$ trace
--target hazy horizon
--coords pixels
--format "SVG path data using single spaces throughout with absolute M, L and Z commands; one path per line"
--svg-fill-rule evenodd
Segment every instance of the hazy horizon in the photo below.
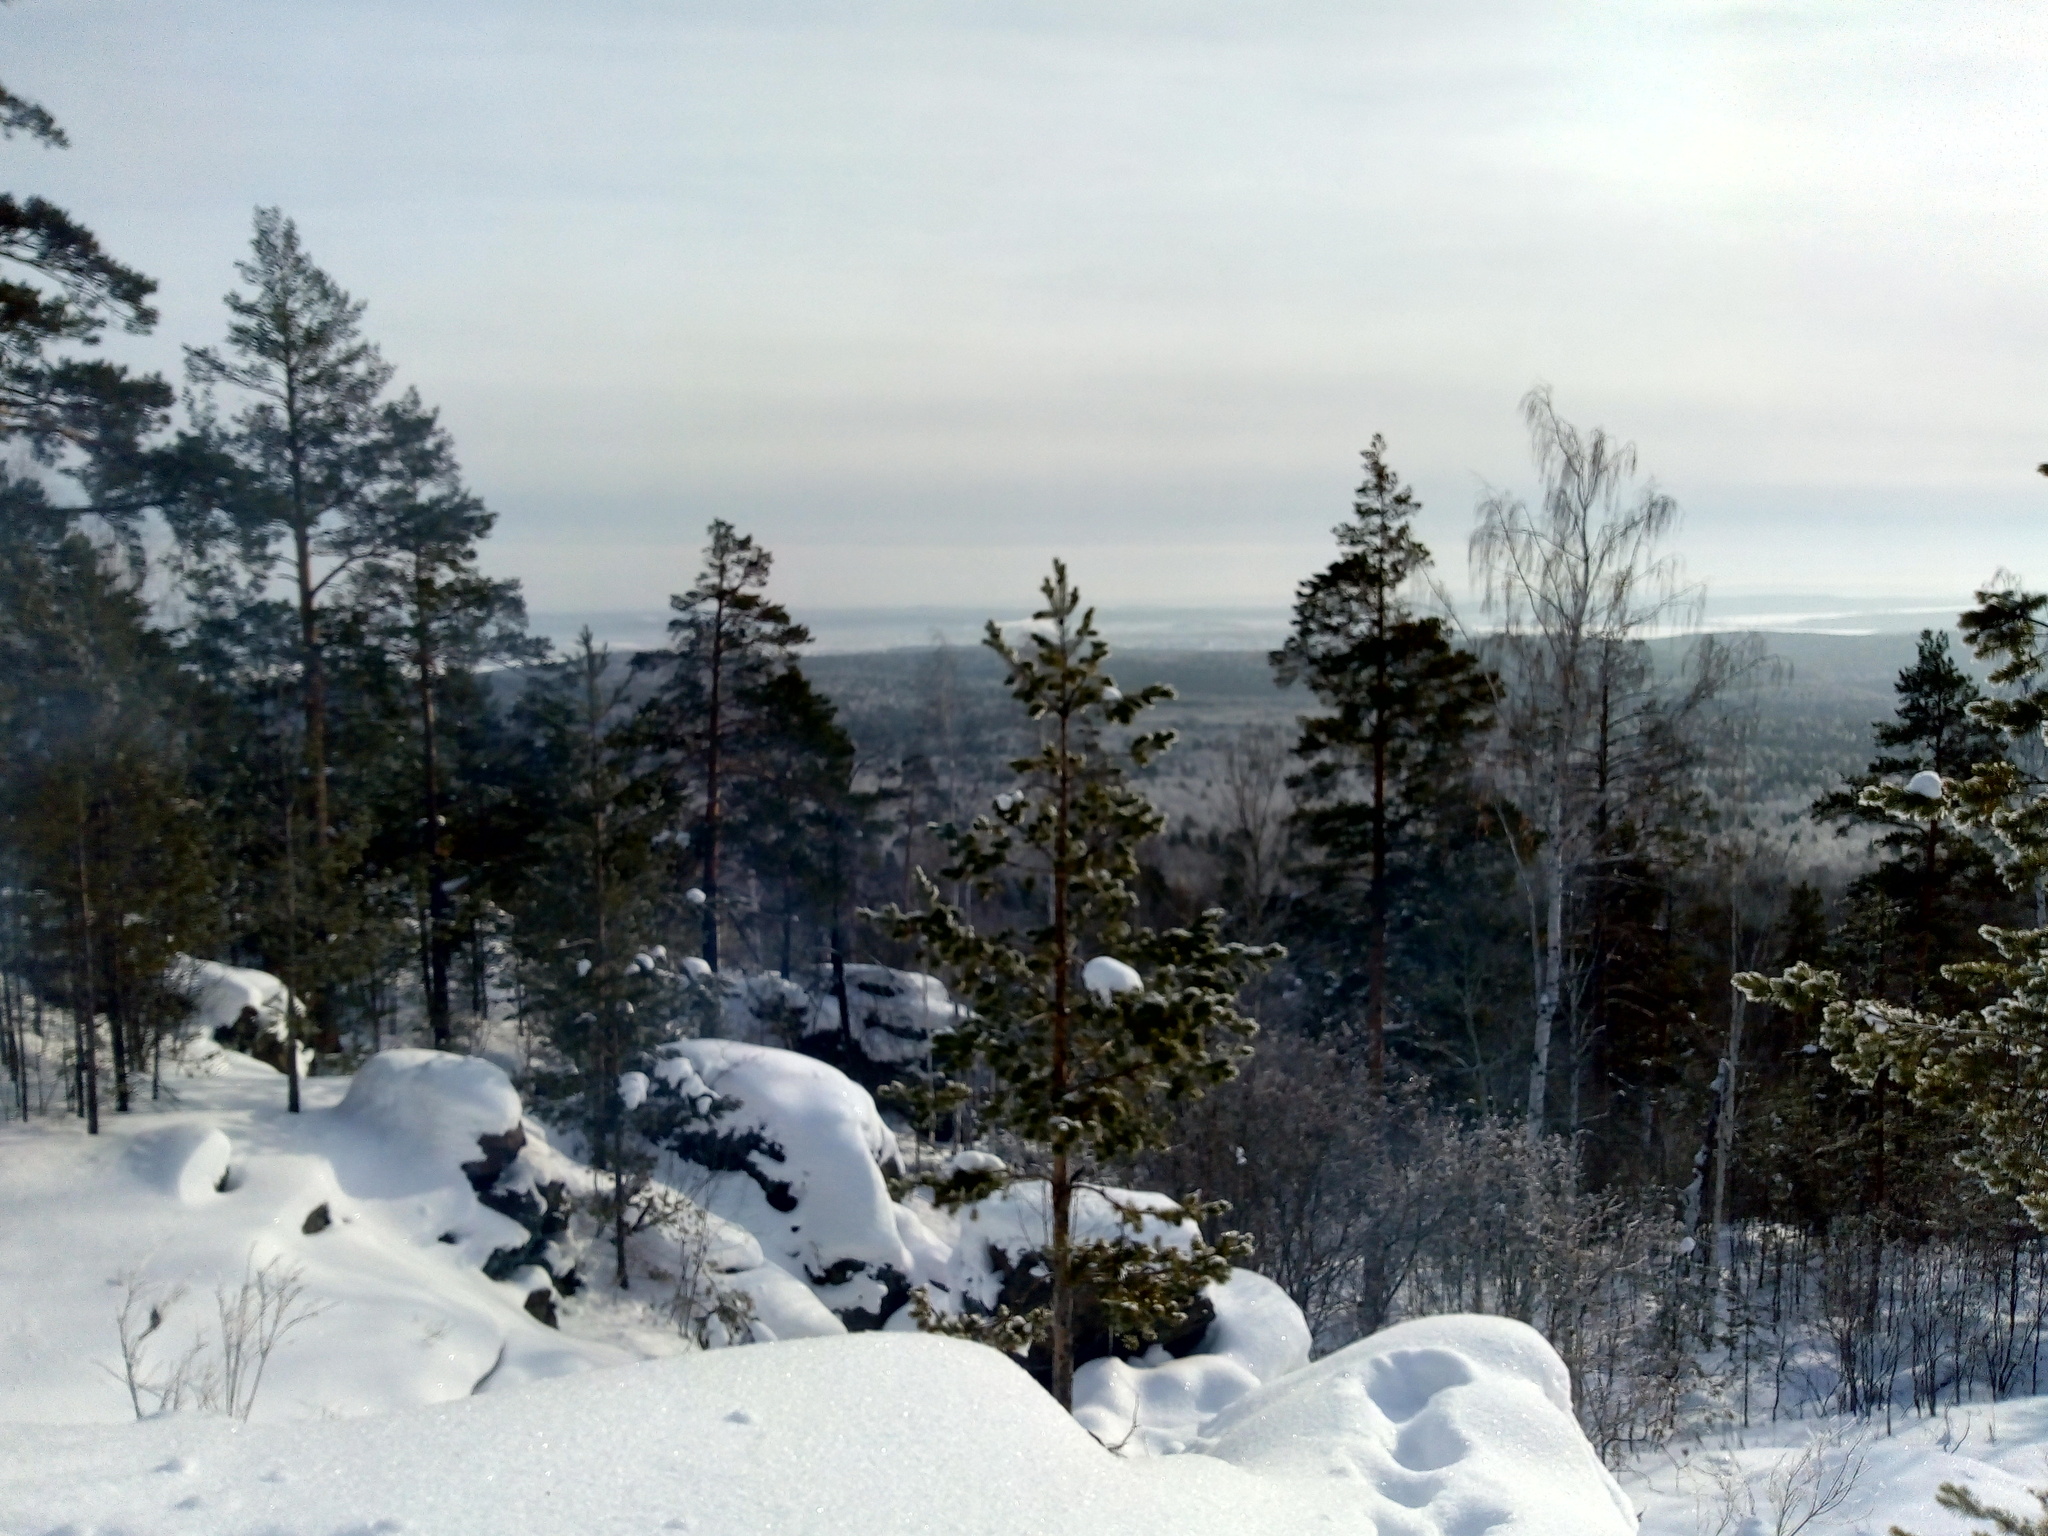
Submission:
M 1530 481 L 1516 401 L 1545 380 L 1566 418 L 1626 437 L 1687 513 L 1676 546 L 1711 589 L 1908 602 L 2038 564 L 2044 330 L 2048 16 L 2003 5 L 1641 3 L 1396 0 L 1249 10 L 1212 0 L 962 8 L 923 3 L 542 6 L 523 0 L 261 6 L 250 0 L 26 0 L 3 11 L 11 88 L 50 107 L 72 136 L 67 152 L 10 142 L 17 186 L 52 197 L 163 286 L 157 335 L 109 349 L 177 377 L 181 345 L 216 343 L 254 204 L 283 206 L 319 262 L 368 306 L 366 330 L 455 430 L 473 484 L 502 515 L 489 564 L 524 581 L 536 613 L 656 609 L 690 578 L 707 521 L 728 517 L 776 551 L 778 593 L 802 608 L 1022 605 L 1054 552 L 1108 605 L 1276 608 L 1328 554 L 1372 432 L 1425 500 L 1421 529 L 1456 589 L 1476 497 Z

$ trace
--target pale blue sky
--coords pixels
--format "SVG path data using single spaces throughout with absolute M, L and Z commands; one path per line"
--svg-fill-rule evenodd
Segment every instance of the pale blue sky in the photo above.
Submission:
M 708 518 L 729 516 L 778 552 L 778 587 L 800 606 L 1021 606 L 1049 553 L 1064 552 L 1089 588 L 1119 605 L 1275 605 L 1322 559 L 1373 430 L 1428 502 L 1423 530 L 1457 583 L 1476 492 L 1527 478 L 1516 399 L 1546 379 L 1566 416 L 1626 435 L 1685 508 L 1689 567 L 1721 591 L 1950 598 L 2005 564 L 2048 578 L 2043 373 L 2048 363 L 2048 13 L 2018 0 L 1764 4 L 1438 0 L 1250 5 L 1223 0 L 976 4 L 604 3 L 143 0 L 23 0 L 0 13 L 7 85 L 48 104 L 74 136 L 65 154 L 9 144 L 9 186 L 53 195 L 163 284 L 161 336 L 135 353 L 174 367 L 178 343 L 215 341 L 252 204 L 283 204 L 324 266 L 369 304 L 369 331 L 456 429 L 473 482 L 504 515 L 494 564 L 524 578 L 536 609 L 651 608 L 686 580 Z

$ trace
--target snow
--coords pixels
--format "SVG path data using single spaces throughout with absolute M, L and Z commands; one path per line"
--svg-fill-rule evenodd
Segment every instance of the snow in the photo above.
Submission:
M 685 1192 L 708 1210 L 752 1233 L 769 1259 L 810 1287 L 836 1315 L 879 1322 L 907 1299 L 911 1256 L 901 1237 L 884 1173 L 902 1168 L 897 1144 L 868 1094 L 836 1069 L 797 1053 L 732 1040 L 676 1041 L 660 1047 L 653 1075 L 665 1088 L 689 1099 L 706 1093 L 733 1107 L 714 1109 L 708 1127 L 675 1149 L 697 1169 Z
M 1943 781 L 1939 774 L 1932 771 L 1924 770 L 1913 775 L 1906 785 L 1906 793 L 1921 798 L 1937 801 L 1943 799 L 1944 789 Z
M 1108 956 L 1097 956 L 1087 962 L 1083 969 L 1083 982 L 1086 989 L 1100 1001 L 1106 1002 L 1115 995 L 1143 991 L 1143 982 L 1138 973 L 1126 963 Z
M 354 1077 L 335 1113 L 358 1122 L 368 1136 L 389 1144 L 428 1150 L 453 1173 L 480 1155 L 479 1138 L 506 1135 L 521 1128 L 521 1101 L 503 1070 L 485 1059 L 420 1049 L 392 1049 L 373 1055 Z
M 103 1135 L 88 1138 L 74 1119 L 0 1125 L 0 1221 L 15 1239 L 0 1245 L 0 1421 L 107 1422 L 132 1417 L 125 1390 L 107 1371 L 121 1364 L 114 1322 L 126 1273 L 161 1299 L 181 1284 L 189 1289 L 156 1342 L 159 1367 L 213 1325 L 214 1289 L 236 1287 L 249 1267 L 275 1261 L 302 1271 L 309 1299 L 329 1307 L 291 1335 L 269 1364 L 253 1414 L 258 1421 L 362 1413 L 467 1396 L 487 1375 L 496 1383 L 622 1362 L 634 1355 L 600 1341 L 571 1339 L 528 1316 L 520 1287 L 488 1280 L 480 1267 L 493 1251 L 527 1241 L 523 1226 L 482 1206 L 460 1166 L 459 1125 L 508 1126 L 479 1080 L 497 1071 L 485 1062 L 446 1057 L 456 1071 L 363 1073 L 371 1085 L 340 1109 L 347 1080 L 313 1077 L 302 1084 L 306 1113 L 287 1115 L 283 1076 L 237 1052 L 208 1050 L 186 1070 L 167 1062 L 166 1087 L 177 1099 L 159 1112 L 103 1116 Z M 445 1122 L 424 1112 L 412 1090 L 428 1080 L 454 1088 Z
M 282 1025 L 288 992 L 281 980 L 270 973 L 180 955 L 173 964 L 170 977 L 171 983 L 191 1001 L 193 1024 L 209 1032 L 236 1024 L 245 1008 L 252 1010 L 276 1034 Z M 303 1005 L 295 998 L 290 999 L 294 1013 L 303 1015 Z
M 897 1064 L 923 1059 L 934 1037 L 952 1029 L 962 1015 L 962 1007 L 952 1000 L 944 983 L 934 976 L 868 964 L 844 965 L 849 1024 L 861 1053 L 872 1063 Z M 809 994 L 803 1031 L 806 1036 L 837 1034 L 841 1029 L 837 997 L 833 993 L 829 967 L 820 967 Z
M 831 1067 L 795 1053 L 717 1039 L 673 1042 L 624 1091 L 709 1115 L 692 1123 L 694 1218 L 633 1237 L 634 1291 L 613 1289 L 609 1251 L 553 1214 L 598 1191 L 601 1178 L 551 1144 L 492 1061 L 416 1049 L 381 1052 L 352 1078 L 307 1078 L 304 1114 L 287 1114 L 280 1074 L 203 1036 L 166 1058 L 165 1101 L 111 1116 L 97 1139 L 64 1117 L 0 1127 L 0 1223 L 33 1239 L 0 1245 L 0 1532 L 332 1536 L 338 1532 L 825 1532 L 1272 1532 L 1324 1529 L 1394 1536 L 1627 1532 L 1612 1486 L 1572 1422 L 1558 1359 L 1530 1330 L 1494 1319 L 1440 1319 L 1392 1330 L 1311 1366 L 1301 1310 L 1271 1281 L 1243 1271 L 1208 1292 L 1216 1314 L 1191 1354 L 1088 1362 L 1070 1418 L 1013 1361 L 979 1346 L 915 1333 L 904 1300 L 926 1283 L 941 1306 L 995 1301 L 1004 1269 L 1046 1241 L 1046 1186 L 1024 1179 L 954 1213 L 888 1191 L 900 1152 L 869 1094 Z M 168 1310 L 144 1370 L 161 1372 L 214 1324 L 213 1294 L 268 1264 L 301 1278 L 308 1313 L 270 1359 L 249 1423 L 188 1411 L 132 1423 L 114 1322 L 125 1295 Z M 1075 1202 L 1076 1233 L 1185 1244 L 1194 1232 L 1164 1195 L 1091 1188 Z M 662 1309 L 702 1283 L 748 1299 L 751 1323 L 694 1334 Z M 1000 1171 L 992 1154 L 961 1151 L 956 1167 Z M 757 1343 L 703 1351 L 693 1337 Z M 561 1296 L 557 1282 L 580 1269 L 583 1288 Z
M 1731 1430 L 1702 1443 L 1673 1445 L 1640 1457 L 1624 1475 L 1623 1484 L 1643 1513 L 1641 1536 L 1695 1536 L 1695 1532 L 1791 1531 L 1802 1516 L 1811 1515 L 1800 1536 L 1880 1536 L 1895 1525 L 1923 1536 L 1962 1536 L 1983 1526 L 1939 1509 L 1935 1496 L 1944 1481 L 1968 1486 L 1982 1502 L 2039 1520 L 2042 1508 L 2028 1489 L 2047 1485 L 2043 1448 L 2048 1445 L 2048 1396 L 1946 1409 L 1937 1418 L 1909 1418 L 1885 1435 L 1882 1423 L 1835 1416 Z M 1841 1494 L 1835 1507 L 1812 1513 L 1832 1488 Z
M 1442 1388 L 1408 1422 L 1439 1414 L 1477 1437 L 1508 1429 L 1500 1444 L 1476 1438 L 1458 1457 L 1418 1471 L 1403 1467 L 1390 1492 L 1376 1491 L 1346 1459 L 1400 1434 L 1369 1397 L 1336 1384 L 1367 1377 L 1381 1354 L 1354 1345 L 1318 1410 L 1313 1392 L 1263 1390 L 1238 1401 L 1234 1436 L 1193 1454 L 1137 1461 L 1108 1453 L 1011 1362 L 980 1346 L 920 1335 L 872 1334 L 689 1355 L 381 1416 L 326 1423 L 317 1432 L 183 1415 L 123 1427 L 13 1427 L 0 1492 L 7 1530 L 277 1536 L 386 1532 L 401 1536 L 581 1536 L 585 1533 L 686 1531 L 695 1536 L 844 1536 L 851 1531 L 910 1536 L 1151 1536 L 1278 1536 L 1310 1530 L 1393 1536 L 1618 1536 L 1632 1529 L 1581 1442 L 1577 1455 L 1552 1420 L 1569 1425 L 1480 1329 L 1461 1355 L 1474 1379 Z M 1323 1421 L 1361 1426 L 1327 1447 L 1318 1437 Z M 1459 1348 L 1459 1329 L 1443 1328 L 1434 1347 L 1449 1357 Z M 1281 1456 L 1275 1446 L 1306 1424 L 1312 1437 Z M 1543 1422 L 1524 1426 L 1516 1417 L 1532 1402 Z M 1493 1500 L 1514 1479 L 1513 1505 Z

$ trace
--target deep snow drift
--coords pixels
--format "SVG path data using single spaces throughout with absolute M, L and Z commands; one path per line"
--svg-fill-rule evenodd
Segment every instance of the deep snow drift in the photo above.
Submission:
M 1215 1316 L 1187 1353 L 1085 1365 L 1071 1419 L 1016 1364 L 985 1348 L 908 1333 L 907 1287 L 941 1284 L 952 1301 L 993 1298 L 1002 1267 L 1042 1238 L 1042 1204 L 1025 1184 L 952 1214 L 887 1190 L 899 1153 L 866 1091 L 828 1066 L 783 1052 L 717 1041 L 683 1042 L 654 1065 L 652 1093 L 706 1096 L 690 1236 L 636 1236 L 634 1291 L 614 1290 L 606 1251 L 567 1217 L 595 1180 L 528 1119 L 502 1070 L 480 1058 L 391 1050 L 350 1079 L 308 1079 L 303 1115 L 287 1115 L 274 1069 L 201 1040 L 166 1079 L 167 1098 L 88 1137 L 66 1118 L 0 1126 L 0 1298 L 0 1536 L 57 1530 L 216 1533 L 701 1531 L 1274 1531 L 1325 1528 L 1403 1536 L 1627 1532 L 1633 1515 L 1577 1430 L 1557 1358 L 1532 1331 L 1497 1318 L 1438 1319 L 1394 1329 L 1310 1366 L 1299 1308 L 1256 1274 L 1211 1290 Z M 142 1378 L 162 1383 L 194 1346 L 201 1375 L 217 1354 L 216 1297 L 266 1266 L 302 1276 L 304 1316 L 270 1358 L 248 1424 L 191 1411 L 134 1423 L 114 1317 L 127 1298 L 166 1316 L 141 1351 Z M 748 1303 L 753 1346 L 700 1351 L 672 1307 L 690 1241 L 701 1272 Z M 1180 1231 L 1166 1216 L 1146 1224 L 1164 1242 Z
M 1237 1535 L 1317 1530 L 1399 1536 L 1622 1536 L 1634 1523 L 1568 1418 L 1525 1372 L 1547 1349 L 1515 1324 L 1480 1321 L 1466 1338 L 1450 1325 L 1428 1340 L 1365 1341 L 1323 1363 L 1321 1378 L 1265 1406 L 1247 1401 L 1208 1453 L 1127 1462 L 1109 1454 L 1013 1364 L 983 1347 L 925 1336 L 870 1334 L 710 1352 L 422 1409 L 311 1426 L 245 1425 L 187 1415 L 120 1427 L 9 1427 L 9 1469 L 0 1472 L 0 1529 L 320 1536 L 346 1531 L 491 1536 L 680 1531 L 700 1536 L 1023 1533 Z M 1320 1389 L 1331 1396 L 1333 1435 L 1311 1404 Z

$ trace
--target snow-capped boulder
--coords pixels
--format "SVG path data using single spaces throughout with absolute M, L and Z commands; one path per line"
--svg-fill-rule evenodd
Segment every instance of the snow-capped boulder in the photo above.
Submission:
M 952 1000 L 943 982 L 930 975 L 865 964 L 844 966 L 847 1008 L 844 1026 L 829 967 L 819 966 L 809 985 L 810 1004 L 802 1026 L 801 1044 L 806 1053 L 831 1062 L 871 1087 L 893 1079 L 905 1065 L 924 1059 L 935 1037 L 952 1029 L 963 1015 L 963 1006 Z
M 219 1195 L 228 1178 L 232 1148 L 228 1136 L 214 1125 L 188 1122 L 142 1133 L 129 1144 L 129 1163 L 140 1177 L 188 1205 L 200 1205 Z
M 288 1071 L 286 1013 L 303 1024 L 305 1007 L 278 977 L 267 972 L 178 955 L 164 977 L 170 989 L 186 999 L 190 1008 L 187 1028 L 200 1039 L 235 1050 L 283 1071 Z M 298 1044 L 300 1075 L 310 1072 L 314 1055 L 303 1040 Z
M 661 1046 L 651 1067 L 648 1109 L 675 1111 L 661 1143 L 686 1165 L 685 1192 L 714 1214 L 752 1232 L 767 1257 L 804 1283 L 850 1329 L 877 1328 L 908 1300 L 912 1259 L 900 1233 L 884 1175 L 901 1171 L 899 1148 L 867 1092 L 831 1066 L 795 1052 L 725 1040 L 686 1040 Z
M 360 1067 L 336 1113 L 417 1149 L 423 1155 L 452 1167 L 502 1157 L 488 1172 L 494 1173 L 509 1163 L 522 1139 L 522 1105 L 504 1070 L 482 1058 L 421 1049 L 395 1049 L 378 1052 Z
M 303 1015 L 303 1006 L 278 977 L 263 971 L 180 955 L 175 958 L 167 979 L 191 1003 L 191 1023 L 208 1032 L 236 1026 L 252 1013 L 266 1029 L 280 1029 L 288 1000 L 295 1014 Z
M 1018 1314 L 1045 1304 L 1050 1292 L 1043 1252 L 1050 1239 L 1049 1185 L 1038 1179 L 1019 1179 L 950 1213 L 914 1192 L 906 1207 L 947 1253 L 942 1266 L 921 1261 L 913 1282 L 927 1286 L 930 1300 L 941 1311 L 987 1316 L 1001 1307 Z M 1070 1218 L 1074 1240 L 1126 1240 L 1166 1248 L 1186 1249 L 1198 1235 L 1197 1227 L 1180 1216 L 1177 1202 L 1154 1191 L 1077 1189 Z M 1100 1358 L 1129 1356 L 1130 1351 L 1111 1334 L 1096 1302 L 1084 1292 L 1076 1298 L 1075 1353 L 1077 1364 Z M 1160 1358 L 1176 1358 L 1199 1350 L 1216 1316 L 1212 1302 L 1206 1293 L 1195 1300 L 1185 1321 L 1146 1349 L 1161 1351 Z M 1050 1380 L 1050 1358 L 1043 1345 L 1035 1347 L 1024 1364 L 1042 1380 Z M 967 1153 L 954 1158 L 979 1160 L 987 1155 Z M 1125 1211 L 1138 1216 L 1134 1225 L 1124 1221 Z
M 494 1227 L 480 1266 L 491 1279 L 502 1280 L 529 1269 L 544 1270 L 565 1295 L 577 1288 L 574 1260 L 561 1243 L 569 1229 L 571 1200 L 563 1179 L 548 1177 L 535 1159 L 524 1155 L 529 1140 L 518 1095 L 502 1068 L 485 1059 L 415 1048 L 380 1051 L 361 1067 L 336 1112 L 416 1159 L 416 1176 L 423 1185 L 450 1185 L 457 1174 L 485 1209 L 517 1225 L 517 1233 Z M 530 1298 L 529 1309 L 544 1320 L 552 1319 L 551 1307 Z

